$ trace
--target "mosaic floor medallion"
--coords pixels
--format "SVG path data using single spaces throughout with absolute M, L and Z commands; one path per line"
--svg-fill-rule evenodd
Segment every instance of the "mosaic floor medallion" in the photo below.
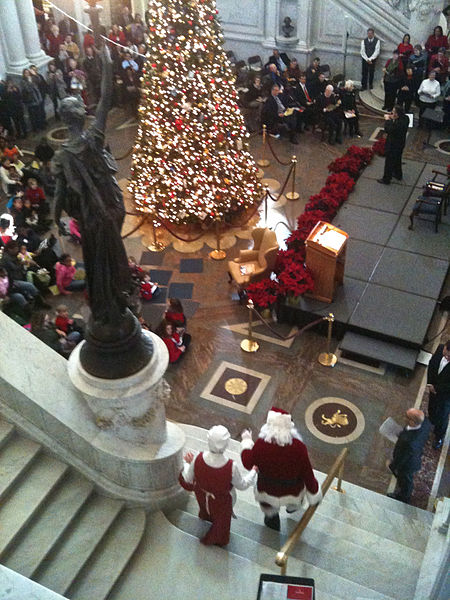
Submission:
M 310 432 L 319 439 L 328 443 L 335 444 L 345 444 L 355 440 L 363 433 L 365 426 L 365 422 L 364 415 L 356 405 L 342 398 L 332 397 L 324 397 L 318 399 L 309 405 L 305 413 L 305 422 Z
M 265 374 L 226 361 L 222 361 L 199 396 L 203 398 L 230 408 L 249 414 L 251 414 L 262 395 L 269 382 L 271 377 Z

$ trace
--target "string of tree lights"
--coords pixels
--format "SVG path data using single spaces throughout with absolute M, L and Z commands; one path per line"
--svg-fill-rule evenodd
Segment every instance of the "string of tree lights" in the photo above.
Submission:
M 149 4 L 149 52 L 142 81 L 143 95 L 141 103 L 138 133 L 134 149 L 129 189 L 133 196 L 137 210 L 152 213 L 160 219 L 175 224 L 208 224 L 212 222 L 236 223 L 241 215 L 261 200 L 262 189 L 257 178 L 257 167 L 247 148 L 247 131 L 237 103 L 232 70 L 223 48 L 223 38 L 214 0 L 151 0 Z

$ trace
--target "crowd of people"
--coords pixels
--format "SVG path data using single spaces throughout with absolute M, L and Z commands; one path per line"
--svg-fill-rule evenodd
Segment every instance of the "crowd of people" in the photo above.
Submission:
M 44 131 L 48 118 L 53 116 L 59 120 L 58 109 L 60 101 L 67 95 L 80 95 L 89 111 L 94 107 L 100 97 L 101 63 L 92 35 L 88 30 L 80 40 L 76 23 L 65 17 L 57 22 L 53 15 L 49 13 L 48 18 L 39 20 L 38 25 L 41 47 L 53 59 L 48 63 L 47 71 L 43 76 L 35 65 L 31 64 L 23 70 L 20 82 L 13 80 L 0 81 L 0 126 L 11 135 L 18 139 L 26 138 L 30 128 L 32 132 Z M 133 117 L 137 115 L 140 95 L 140 84 L 147 48 L 144 22 L 139 14 L 132 16 L 125 6 L 118 21 L 103 33 L 110 41 L 110 48 L 114 64 L 114 89 L 113 104 L 125 107 Z M 49 113 L 47 97 L 51 100 L 53 107 L 53 114 Z

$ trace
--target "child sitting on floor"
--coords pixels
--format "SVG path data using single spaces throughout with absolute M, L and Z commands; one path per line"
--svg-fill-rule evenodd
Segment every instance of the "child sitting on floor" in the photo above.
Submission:
M 164 333 L 162 338 L 167 347 L 169 354 L 169 363 L 177 363 L 184 355 L 191 341 L 191 335 L 184 333 L 184 328 L 180 327 L 175 328 L 170 322 L 164 322 Z
M 78 342 L 83 336 L 83 328 L 76 324 L 74 319 L 69 317 L 69 312 L 67 306 L 63 304 L 57 306 L 56 311 L 55 326 L 57 331 L 62 332 L 67 336 L 74 332 L 79 333 Z
M 151 281 L 150 275 L 144 272 L 143 278 L 140 285 L 140 297 L 144 300 L 150 300 L 158 294 L 159 292 L 158 284 Z

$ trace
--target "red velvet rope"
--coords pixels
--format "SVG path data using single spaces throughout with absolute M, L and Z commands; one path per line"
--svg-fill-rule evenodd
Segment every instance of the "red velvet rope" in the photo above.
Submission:
M 270 138 L 270 134 L 267 133 L 266 136 L 266 140 L 270 149 L 272 154 L 277 162 L 283 166 L 287 166 L 291 163 L 289 162 L 283 162 L 278 158 L 273 149 L 271 145 Z
M 293 162 L 292 164 L 291 162 L 291 167 L 286 178 L 281 190 L 279 193 L 277 198 L 273 197 L 271 193 L 267 189 L 267 194 L 270 198 L 272 201 L 277 202 L 283 194 L 286 188 L 288 182 L 292 173 L 294 166 Z
M 287 336 L 283 336 L 276 331 L 261 315 L 254 307 L 250 307 L 250 310 L 252 310 L 263 324 L 277 337 L 282 340 L 286 341 L 294 338 L 299 336 L 309 329 L 321 322 L 328 319 L 324 317 L 319 318 L 305 326 L 301 329 L 293 334 Z

